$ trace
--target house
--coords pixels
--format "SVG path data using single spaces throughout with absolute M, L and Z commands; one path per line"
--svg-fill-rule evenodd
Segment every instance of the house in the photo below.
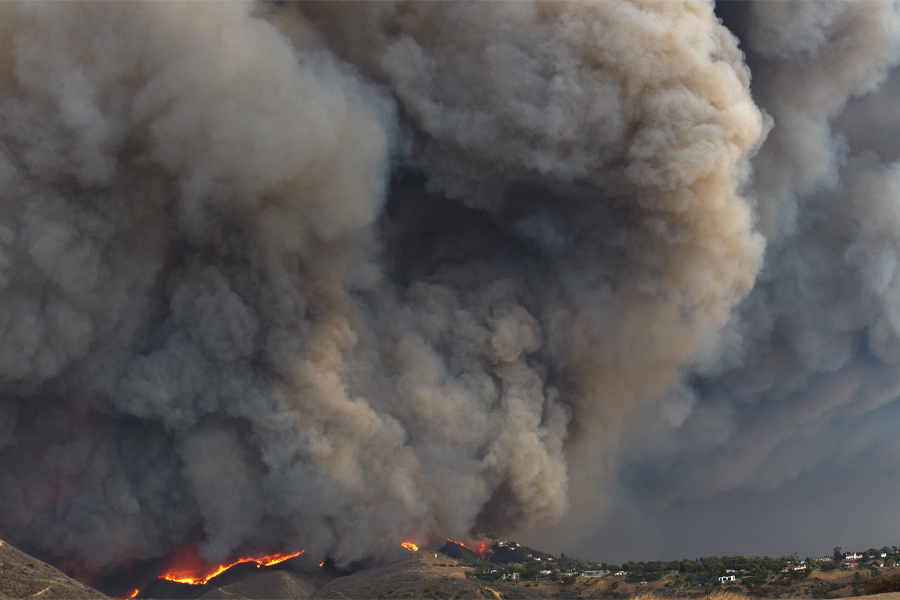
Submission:
M 628 571 L 617 571 L 614 576 L 618 577 L 619 576 L 626 576 L 630 574 L 630 572 Z
M 853 553 L 851 554 L 847 554 L 844 559 L 846 561 L 854 561 L 859 560 L 863 558 L 863 554 Z
M 600 577 L 608 574 L 608 571 L 600 570 L 587 570 L 583 572 L 582 571 L 581 576 L 584 577 Z
M 720 583 L 733 582 L 737 579 L 735 575 L 724 575 L 717 578 Z
M 553 572 L 550 570 L 545 569 L 538 572 L 542 575 L 549 575 Z

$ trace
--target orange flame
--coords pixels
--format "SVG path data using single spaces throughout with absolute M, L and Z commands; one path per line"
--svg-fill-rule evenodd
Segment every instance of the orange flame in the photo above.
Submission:
M 483 558 L 488 554 L 493 554 L 494 551 L 492 545 L 485 541 L 481 540 L 476 541 L 474 540 L 466 542 L 446 538 L 448 542 L 453 543 L 468 549 L 477 554 Z
M 324 562 L 322 562 L 318 565 L 320 568 L 324 566 Z
M 232 567 L 242 563 L 255 562 L 258 568 L 277 564 L 303 554 L 305 550 L 289 554 L 277 554 L 259 557 L 246 557 L 227 564 L 212 565 L 200 557 L 194 545 L 183 548 L 174 555 L 171 561 L 177 565 L 159 578 L 174 582 L 195 585 L 205 584 L 213 578 Z
M 410 551 L 418 551 L 418 548 L 419 549 L 417 545 L 411 542 L 403 542 L 401 545 L 405 548 Z
M 131 599 L 135 598 L 139 593 L 140 591 L 139 589 L 135 589 L 134 592 L 128 597 Z

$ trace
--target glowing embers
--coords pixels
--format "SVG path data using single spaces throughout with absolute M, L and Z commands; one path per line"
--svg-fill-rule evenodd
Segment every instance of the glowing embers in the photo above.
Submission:
M 411 542 L 402 542 L 402 546 L 408 550 L 414 552 L 419 550 L 419 547 L 415 544 Z
M 479 540 L 471 540 L 466 542 L 445 538 L 449 542 L 465 548 L 473 552 L 482 558 L 487 559 L 490 555 L 494 553 L 493 547 L 493 543 L 489 541 Z
M 277 554 L 254 557 L 245 557 L 229 563 L 216 565 L 207 561 L 200 556 L 193 543 L 183 547 L 172 556 L 167 563 L 166 572 L 159 577 L 174 582 L 195 585 L 205 584 L 211 579 L 232 567 L 242 563 L 255 562 L 257 567 L 270 566 L 280 563 L 303 554 L 305 550 L 289 554 Z

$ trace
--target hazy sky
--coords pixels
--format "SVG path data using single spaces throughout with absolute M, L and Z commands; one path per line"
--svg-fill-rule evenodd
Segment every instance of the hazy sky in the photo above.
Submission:
M 0 533 L 29 551 L 102 579 L 136 563 L 149 572 L 180 548 L 219 562 L 246 552 L 307 550 L 301 560 L 352 567 L 401 555 L 400 543 L 493 532 L 552 550 L 612 561 L 718 554 L 823 555 L 836 545 L 857 549 L 899 543 L 896 476 L 900 467 L 900 151 L 898 50 L 900 15 L 890 2 L 768 2 L 728 4 L 723 27 L 709 2 L 0 3 L 0 171 Z

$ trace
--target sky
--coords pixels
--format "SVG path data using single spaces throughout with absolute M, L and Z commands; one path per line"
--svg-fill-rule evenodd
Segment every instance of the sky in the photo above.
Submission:
M 299 560 L 354 568 L 402 556 L 401 544 L 495 533 L 550 551 L 615 562 L 720 554 L 825 555 L 836 545 L 855 550 L 896 544 L 900 406 L 900 130 L 900 13 L 888 2 L 676 2 L 0 3 L 0 256 L 0 535 L 45 559 L 101 582 L 138 566 L 145 575 L 180 553 L 195 551 L 212 563 L 247 554 L 307 550 Z

